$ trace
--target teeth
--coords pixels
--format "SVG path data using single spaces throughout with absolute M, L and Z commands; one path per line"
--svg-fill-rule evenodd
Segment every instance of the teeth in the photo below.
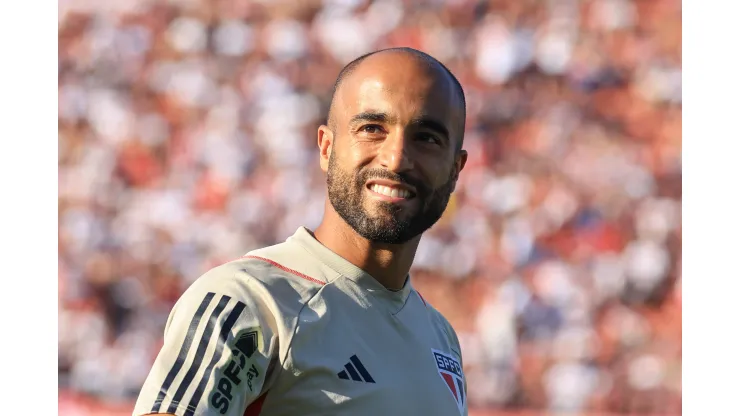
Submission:
M 392 188 L 385 186 L 375 184 L 371 186 L 371 190 L 377 193 L 396 198 L 398 197 L 403 198 L 407 198 L 411 196 L 410 192 L 406 190 L 396 188 Z

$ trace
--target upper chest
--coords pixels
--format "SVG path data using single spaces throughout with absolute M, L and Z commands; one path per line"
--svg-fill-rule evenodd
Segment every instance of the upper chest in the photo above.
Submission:
M 318 414 L 404 414 L 459 415 L 465 399 L 460 353 L 419 296 L 413 291 L 399 309 L 363 292 L 350 290 L 333 290 L 313 299 L 300 313 L 289 351 L 284 363 L 283 377 L 278 388 L 281 392 L 283 407 L 316 408 Z

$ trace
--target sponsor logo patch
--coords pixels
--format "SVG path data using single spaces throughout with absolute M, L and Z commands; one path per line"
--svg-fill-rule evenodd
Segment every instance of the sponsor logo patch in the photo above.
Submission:
M 236 387 L 246 382 L 246 386 L 252 393 L 256 387 L 257 380 L 263 373 L 251 359 L 254 354 L 258 349 L 261 341 L 261 334 L 259 329 L 253 328 L 241 331 L 234 337 L 231 349 L 231 357 L 224 368 L 221 372 L 221 377 L 216 381 L 215 389 L 212 393 L 209 400 L 210 404 L 222 414 L 227 413 L 233 399 L 240 394 Z

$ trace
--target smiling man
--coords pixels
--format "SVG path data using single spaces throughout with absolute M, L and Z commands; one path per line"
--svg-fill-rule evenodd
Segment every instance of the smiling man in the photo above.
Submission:
M 358 58 L 343 69 L 336 82 L 327 124 L 318 128 L 319 165 L 327 175 L 328 197 L 322 222 L 314 232 L 302 227 L 283 243 L 251 252 L 242 258 L 213 269 L 198 279 L 179 299 L 168 319 L 163 345 L 137 401 L 134 415 L 156 414 L 189 415 L 467 415 L 467 397 L 459 341 L 449 322 L 414 290 L 408 276 L 422 233 L 440 220 L 468 155 L 462 148 L 465 117 L 465 97 L 459 82 L 440 62 L 422 52 L 407 48 L 381 50 Z

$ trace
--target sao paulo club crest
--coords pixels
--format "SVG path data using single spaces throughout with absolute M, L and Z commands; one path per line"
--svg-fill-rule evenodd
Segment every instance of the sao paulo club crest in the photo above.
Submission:
M 458 409 L 462 415 L 464 412 L 466 399 L 463 378 L 462 368 L 459 361 L 451 355 L 438 350 L 432 349 L 436 365 L 440 376 L 447 386 L 457 404 Z

